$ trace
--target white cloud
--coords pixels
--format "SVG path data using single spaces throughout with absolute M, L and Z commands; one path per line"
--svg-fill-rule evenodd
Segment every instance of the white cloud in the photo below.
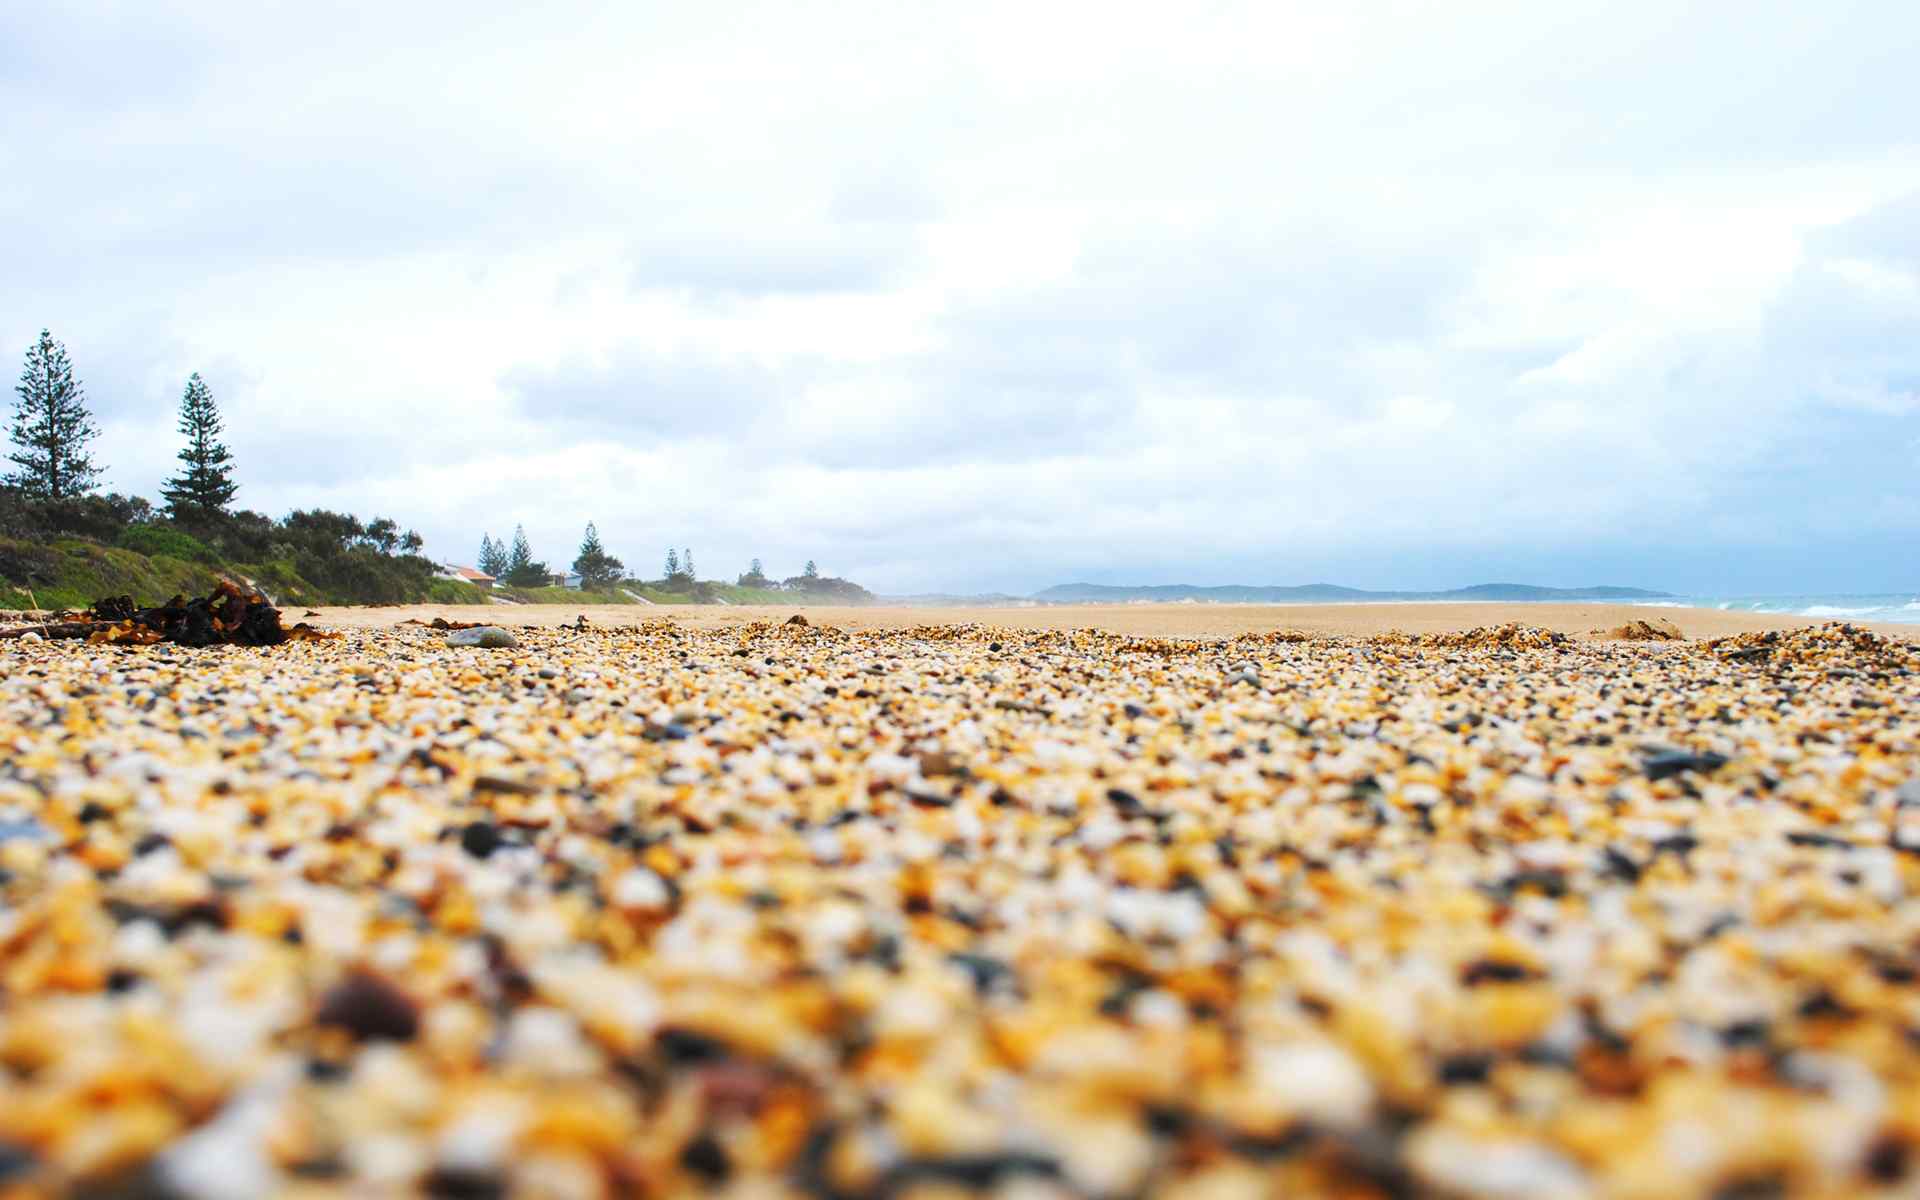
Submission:
M 69 344 L 109 429 L 101 449 L 114 486 L 151 493 L 171 465 L 171 409 L 187 372 L 202 370 L 222 401 L 251 507 L 323 505 L 396 514 L 453 557 L 522 520 L 547 558 L 564 559 L 587 519 L 636 567 L 690 542 L 709 572 L 818 559 L 885 589 L 1039 587 L 1065 576 L 1438 585 L 1535 572 L 1545 581 L 1772 587 L 1912 586 L 1895 565 L 1915 541 L 1911 425 L 1920 391 L 1920 153 L 1906 121 L 1910 73 L 1887 48 L 1920 35 L 1920 16 L 1891 1 L 1763 11 L 1735 3 L 1458 7 L 1394 4 L 836 6 L 452 6 L 62 5 L 0 15 L 0 221 L 10 287 L 0 294 L 0 337 L 22 347 L 43 323 Z M 1851 566 L 1825 552 L 1845 537 L 1866 549 Z

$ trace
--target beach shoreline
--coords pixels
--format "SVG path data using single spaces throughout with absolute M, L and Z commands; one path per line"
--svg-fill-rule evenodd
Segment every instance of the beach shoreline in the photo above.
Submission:
M 1219 637 L 1287 629 L 1329 636 L 1370 636 L 1396 631 L 1412 634 L 1450 632 L 1513 622 L 1580 637 L 1635 621 L 1671 621 L 1688 639 L 1701 640 L 1748 632 L 1816 627 L 1831 622 L 1825 618 L 1686 608 L 1652 608 L 1626 603 L 1453 602 L 1278 604 L 1097 604 L 1033 606 L 764 606 L 432 605 L 288 608 L 289 620 L 307 620 L 322 628 L 357 629 L 392 628 L 408 621 L 482 622 L 507 627 L 547 627 L 574 624 L 583 614 L 592 625 L 619 626 L 661 620 L 696 628 L 729 628 L 804 616 L 809 622 L 847 630 L 909 629 L 921 625 L 974 625 L 1027 630 L 1095 629 L 1138 636 Z M 1856 624 L 1887 636 L 1920 637 L 1920 626 L 1865 622 Z

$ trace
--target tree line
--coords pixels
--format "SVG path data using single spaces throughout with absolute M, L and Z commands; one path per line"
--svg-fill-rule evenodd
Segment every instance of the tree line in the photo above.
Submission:
M 44 329 L 26 354 L 10 428 L 12 470 L 0 479 L 0 536 L 29 538 L 78 537 L 147 553 L 215 564 L 248 564 L 259 575 L 308 582 L 337 600 L 401 603 L 424 598 L 437 571 L 422 555 L 422 537 L 384 517 L 368 521 L 325 510 L 294 511 L 278 521 L 232 507 L 239 489 L 222 419 L 211 388 L 197 371 L 187 378 L 179 404 L 177 428 L 183 439 L 176 470 L 162 484 L 160 509 L 141 497 L 97 494 L 102 470 L 91 449 L 100 432 L 65 346 Z M 691 547 L 668 548 L 661 581 L 639 581 L 605 547 L 590 521 L 571 566 L 586 590 L 606 590 L 628 583 L 705 596 L 711 589 L 699 579 Z M 513 587 L 543 587 L 554 578 L 546 563 L 535 558 L 523 526 L 516 526 L 511 542 L 482 535 L 479 570 Z M 823 578 L 811 559 L 800 574 L 779 581 L 767 576 L 758 557 L 736 584 L 857 601 L 868 597 L 864 589 L 845 580 Z
M 691 547 L 666 549 L 663 576 L 658 580 L 644 580 L 629 574 L 623 561 L 605 551 L 594 522 L 588 522 L 572 565 L 583 590 L 606 590 L 625 584 L 645 584 L 669 591 L 700 591 L 700 581 Z M 511 543 L 484 533 L 475 566 L 483 573 L 514 588 L 547 586 L 554 576 L 545 562 L 536 559 L 523 526 L 516 525 Z M 778 581 L 766 575 L 761 558 L 754 557 L 748 570 L 736 578 L 736 586 L 762 589 L 813 590 L 823 582 L 816 563 L 808 559 L 801 575 Z
M 95 491 L 102 470 L 93 460 L 88 444 L 100 435 L 65 346 L 44 329 L 27 352 L 9 434 L 14 447 L 6 456 L 15 466 L 3 483 L 29 500 L 58 503 L 83 497 Z M 178 430 L 187 440 L 178 455 L 182 467 L 161 486 L 167 514 L 175 519 L 198 520 L 225 515 L 237 491 L 230 452 L 218 438 L 224 429 L 210 390 L 197 371 L 188 378 L 180 404 Z
M 93 452 L 100 431 L 66 347 L 44 329 L 26 353 L 9 427 L 8 471 L 0 480 L 0 536 L 40 542 L 65 536 L 215 566 L 243 564 L 264 583 L 297 590 L 302 583 L 329 599 L 360 602 L 403 602 L 425 598 L 434 573 L 418 534 L 383 516 L 367 520 L 322 509 L 296 510 L 277 520 L 232 506 L 239 490 L 233 453 L 222 439 L 225 428 L 210 386 L 196 371 L 184 382 L 176 426 L 183 439 L 176 470 L 162 483 L 160 507 L 139 496 L 98 493 L 103 468 Z

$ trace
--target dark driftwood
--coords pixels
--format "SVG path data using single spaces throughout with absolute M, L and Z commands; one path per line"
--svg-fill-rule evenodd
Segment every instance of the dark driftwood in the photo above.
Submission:
M 18 639 L 29 633 L 34 633 L 50 640 L 57 639 L 84 639 L 100 626 L 90 623 L 70 622 L 4 629 L 0 629 L 0 640 Z

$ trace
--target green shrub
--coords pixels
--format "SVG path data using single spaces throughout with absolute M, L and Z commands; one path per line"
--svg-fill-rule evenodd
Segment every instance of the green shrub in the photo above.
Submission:
M 28 592 L 40 608 L 84 608 L 105 597 L 126 594 L 143 604 L 158 604 L 177 594 L 202 595 L 211 590 L 219 574 L 203 564 L 191 563 L 163 555 L 152 557 L 133 551 L 77 540 L 62 540 L 43 546 L 0 537 L 0 602 L 14 608 L 28 605 Z
M 256 564 L 235 564 L 231 569 L 232 574 L 251 581 L 277 604 L 284 606 L 298 604 L 311 605 L 327 603 L 326 598 L 319 589 L 301 576 L 290 560 L 278 559 Z
M 340 603 L 406 604 L 434 598 L 449 603 L 480 603 L 485 597 L 482 591 L 454 581 L 436 581 L 434 565 L 420 554 L 420 536 L 383 517 L 370 520 L 324 510 L 295 511 L 277 522 L 255 512 L 204 515 L 190 526 L 156 517 L 146 501 L 122 496 L 91 496 L 55 503 L 32 500 L 13 489 L 0 486 L 0 606 L 84 607 L 108 595 L 129 594 L 142 603 L 159 603 L 174 594 L 204 594 L 221 574 L 251 581 L 282 605 Z
M 469 605 L 488 603 L 488 597 L 486 591 L 473 584 L 451 579 L 435 578 L 428 583 L 426 601 L 430 603 L 452 605 Z
M 93 494 L 54 501 L 31 498 L 16 488 L 0 486 L 0 537 L 47 540 L 65 536 L 78 536 L 101 542 L 110 542 L 130 525 L 148 522 L 153 518 L 152 507 L 144 499 L 116 494 Z
M 12 538 L 0 538 L 0 579 L 20 587 L 51 586 L 55 583 L 62 565 L 60 556 L 48 546 Z
M 619 590 L 599 591 L 574 590 L 561 587 L 545 587 L 541 588 L 508 588 L 503 591 L 507 597 L 523 603 L 561 605 L 633 605 L 637 601 Z
M 734 585 L 721 585 L 714 590 L 714 597 L 731 604 L 742 605 L 778 605 L 795 603 L 795 595 L 770 588 L 762 588 Z
M 298 548 L 293 561 L 300 575 L 317 586 L 329 601 L 338 603 L 399 604 L 416 602 L 426 596 L 434 575 L 432 565 L 421 557 L 389 555 L 362 544 L 342 549 Z
M 181 561 L 217 564 L 219 559 L 212 549 L 187 532 L 161 525 L 145 524 L 131 526 L 119 534 L 113 544 L 121 548 L 150 556 L 164 555 Z
M 862 586 L 842 578 L 811 576 L 795 576 L 782 582 L 789 598 L 816 604 L 869 604 L 875 601 L 874 595 Z

